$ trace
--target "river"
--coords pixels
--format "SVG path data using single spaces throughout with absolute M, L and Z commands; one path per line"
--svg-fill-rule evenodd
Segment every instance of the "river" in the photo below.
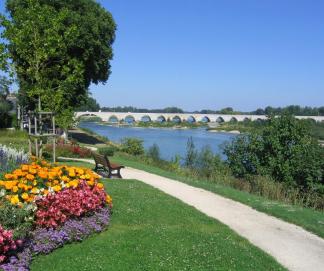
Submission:
M 93 122 L 81 122 L 80 127 L 86 128 L 91 130 L 98 134 L 106 137 L 110 140 L 114 142 L 120 143 L 123 138 L 128 137 L 132 137 L 142 139 L 143 141 L 144 148 L 147 149 L 155 143 L 159 146 L 161 158 L 166 160 L 170 160 L 176 156 L 174 155 L 180 155 L 181 158 L 185 157 L 188 138 L 192 137 L 195 146 L 198 150 L 207 145 L 210 146 L 214 153 L 220 154 L 223 158 L 221 147 L 221 145 L 233 139 L 235 135 L 227 133 L 220 133 L 208 132 L 205 128 L 189 129 L 156 128 L 125 127 L 111 126 Z

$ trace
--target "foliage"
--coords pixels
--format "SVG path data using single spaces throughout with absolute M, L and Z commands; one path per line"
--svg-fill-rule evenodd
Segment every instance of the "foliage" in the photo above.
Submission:
M 7 96 L 9 95 L 9 86 L 12 82 L 5 77 L 0 75 L 0 128 L 4 128 L 11 127 L 12 117 L 10 113 L 10 111 L 13 107 L 12 103 L 7 100 Z
M 121 147 L 121 151 L 125 152 L 132 155 L 143 155 L 144 153 L 143 141 L 141 139 L 133 138 L 124 138 L 122 141 Z
M 13 230 L 13 239 L 23 239 L 30 234 L 29 233 L 33 226 L 34 220 L 33 208 L 30 206 L 26 206 L 18 207 L 5 200 L 1 199 L 0 202 L 0 223 L 4 228 Z
M 194 144 L 193 139 L 194 138 L 190 137 L 187 142 L 187 149 L 185 159 L 185 166 L 189 168 L 193 168 L 196 161 L 197 157 L 198 154 Z
M 65 117 L 69 116 L 66 111 L 76 106 L 88 95 L 88 88 L 91 83 L 107 82 L 110 72 L 110 61 L 112 57 L 112 44 L 114 40 L 116 26 L 110 13 L 100 6 L 97 2 L 90 0 L 58 0 L 54 1 L 40 0 L 7 0 L 7 8 L 9 15 L 2 23 L 5 28 L 3 35 L 8 41 L 8 50 L 14 64 L 20 89 L 21 102 L 25 102 L 29 109 L 35 108 L 40 95 L 43 110 L 49 110 L 58 113 L 58 122 L 62 112 Z M 64 117 L 63 125 L 67 123 Z
M 161 160 L 160 155 L 160 151 L 159 146 L 155 143 L 147 150 L 146 155 L 150 158 L 154 160 L 152 161 L 159 161 Z
M 116 150 L 117 152 L 118 148 L 114 146 L 105 146 L 107 147 L 102 147 L 98 148 L 98 152 L 102 155 L 109 156 L 113 156 Z
M 283 182 L 290 186 L 299 187 L 303 189 L 309 189 L 320 192 L 323 187 L 324 181 L 323 177 L 324 163 L 324 154 L 323 150 L 311 136 L 308 128 L 304 122 L 300 121 L 289 115 L 283 115 L 277 118 L 275 117 L 270 117 L 268 125 L 259 133 L 243 135 L 235 139 L 225 147 L 224 152 L 228 159 L 228 163 L 235 176 L 244 177 L 249 174 L 258 175 L 268 175 L 274 178 L 276 181 Z
M 80 105 L 74 110 L 77 111 L 81 112 L 88 111 L 93 112 L 98 111 L 100 110 L 100 106 L 95 99 L 95 98 L 88 96 L 80 103 Z
M 198 153 L 196 157 L 196 161 L 194 163 L 194 170 L 199 172 L 197 173 L 202 177 L 211 178 L 211 177 L 216 175 L 216 176 L 222 171 L 224 171 L 224 166 L 222 161 L 220 157 L 219 156 L 214 154 L 210 146 L 207 145 L 202 148 Z
M 92 157 L 92 152 L 89 148 L 78 146 L 80 145 L 69 143 L 65 143 L 61 141 L 57 143 L 56 148 L 56 156 L 59 157 L 69 157 L 84 158 L 88 158 Z M 45 158 L 52 158 L 53 154 L 53 145 L 51 144 L 47 144 L 44 149 L 44 150 L 43 154 Z

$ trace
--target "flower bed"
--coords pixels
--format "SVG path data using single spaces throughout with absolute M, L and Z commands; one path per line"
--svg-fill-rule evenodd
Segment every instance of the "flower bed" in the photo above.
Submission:
M 6 230 L 0 225 L 0 269 L 7 270 L 27 270 L 33 256 L 42 253 L 46 254 L 58 247 L 70 242 L 81 241 L 86 237 L 93 233 L 102 231 L 107 226 L 112 205 L 111 197 L 105 192 L 103 184 L 99 180 L 99 175 L 85 168 L 52 165 L 43 161 L 38 163 L 24 164 L 10 173 L 5 174 L 3 180 L 0 180 L 0 223 L 11 228 Z M 9 215 L 18 221 L 10 221 Z M 14 238 L 15 233 L 19 238 Z

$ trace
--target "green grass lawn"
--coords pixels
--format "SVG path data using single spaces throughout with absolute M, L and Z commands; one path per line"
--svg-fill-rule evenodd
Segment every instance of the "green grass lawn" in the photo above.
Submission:
M 27 151 L 28 149 L 28 136 L 26 132 L 22 131 L 14 130 L 0 129 L 0 144 L 12 147 L 16 149 Z
M 314 233 L 323 238 L 324 238 L 324 213 L 313 209 L 281 203 L 282 202 L 271 201 L 263 197 L 255 195 L 229 187 L 225 186 L 205 180 L 196 180 L 177 175 L 176 173 L 168 171 L 152 166 L 144 164 L 140 162 L 116 155 L 111 158 L 112 161 L 159 175 L 170 178 L 175 179 L 196 187 L 202 188 L 226 197 L 250 206 L 259 211 L 272 215 L 281 219 L 300 226 L 309 231 Z
M 241 270 L 285 270 L 274 259 L 239 236 L 226 226 L 215 220 L 208 217 L 189 206 L 141 182 L 132 180 L 107 180 L 105 189 L 113 196 L 114 208 L 112 218 L 108 230 L 85 240 L 81 243 L 71 244 L 59 249 L 48 255 L 36 257 L 31 267 L 32 271 L 54 270 L 58 271 L 79 270 L 123 270 Z

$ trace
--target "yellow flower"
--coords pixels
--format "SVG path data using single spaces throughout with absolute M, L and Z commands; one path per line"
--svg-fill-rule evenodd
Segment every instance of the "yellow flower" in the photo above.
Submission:
M 34 194 L 38 194 L 39 193 L 39 189 L 35 187 L 31 189 L 31 193 Z
M 59 185 L 55 185 L 54 187 L 53 185 L 53 189 L 55 192 L 59 192 L 61 190 L 61 186 Z
M 22 199 L 26 201 L 26 199 L 27 201 L 29 197 L 27 193 L 23 193 L 21 196 Z
M 10 199 L 11 204 L 16 205 L 19 203 L 20 203 L 18 195 L 13 195 Z
M 37 170 L 33 168 L 30 167 L 29 169 L 29 173 L 32 174 L 36 174 L 37 172 Z
M 13 186 L 12 189 L 13 192 L 15 193 L 19 190 L 17 186 Z
M 112 201 L 112 198 L 108 195 L 106 197 L 106 201 L 109 205 Z

